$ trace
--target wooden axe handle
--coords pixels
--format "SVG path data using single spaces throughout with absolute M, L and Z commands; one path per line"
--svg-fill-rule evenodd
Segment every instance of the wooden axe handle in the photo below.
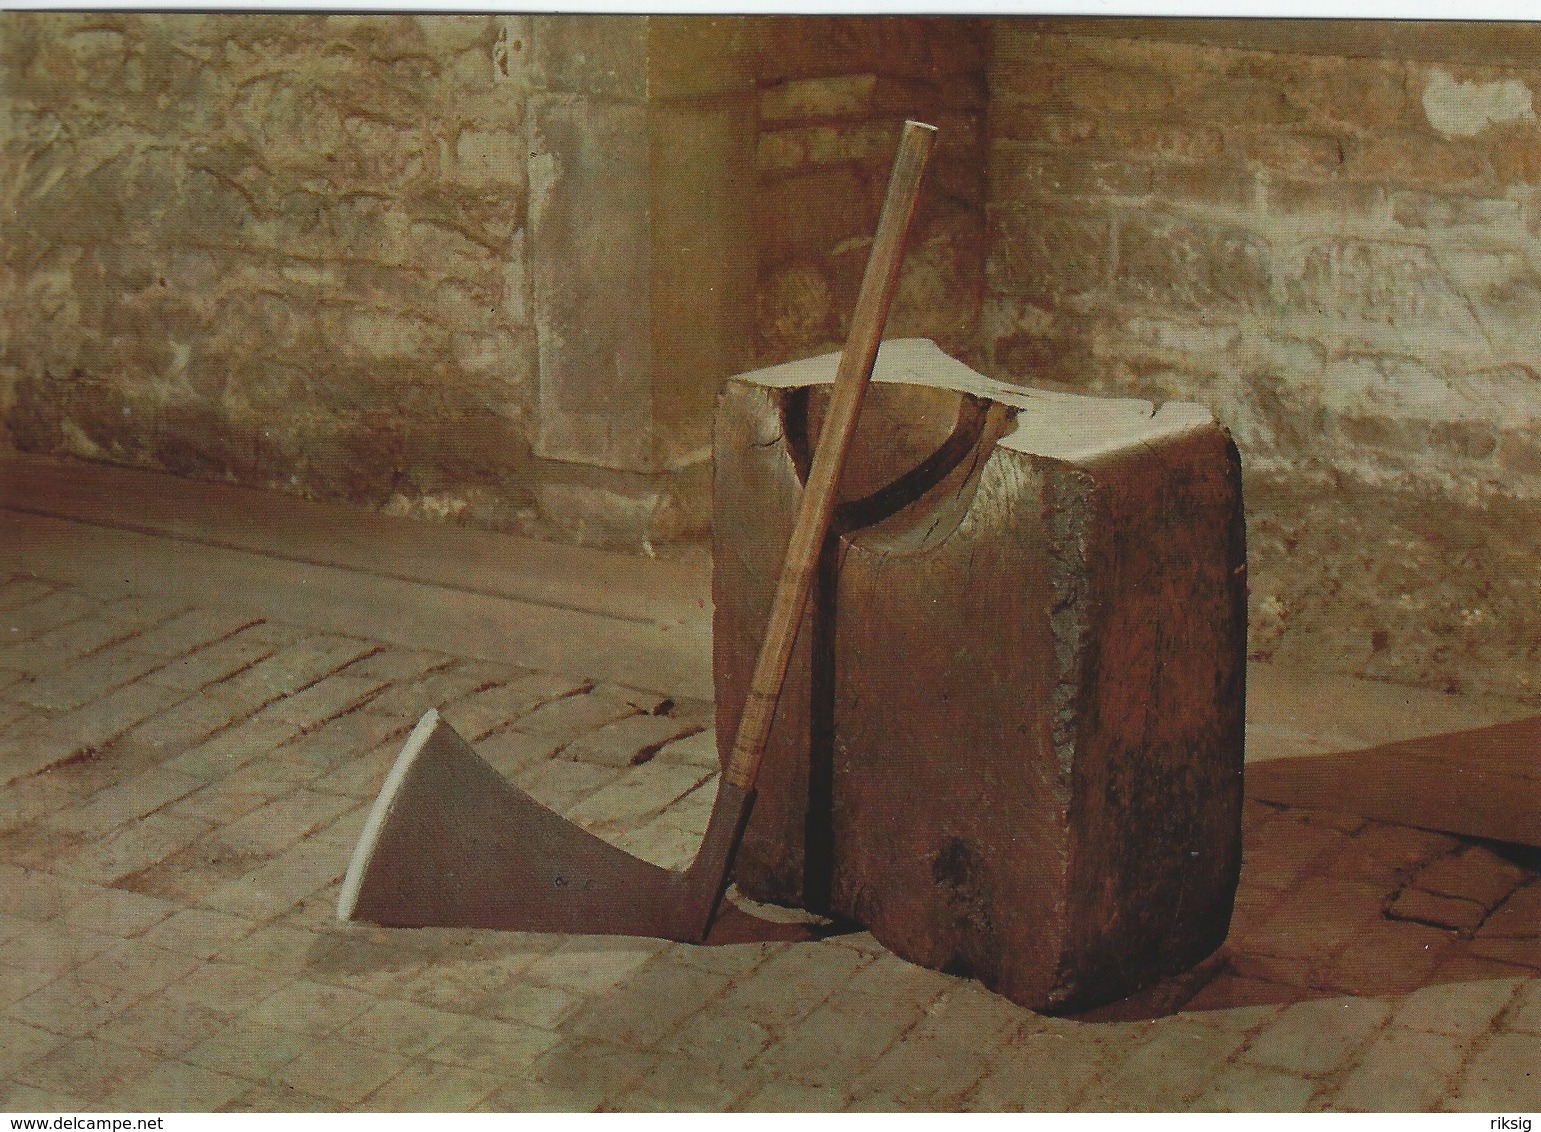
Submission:
M 775 710 L 836 500 L 836 492 L 898 281 L 906 239 L 919 194 L 920 184 L 936 131 L 934 126 L 908 120 L 904 125 L 878 228 L 837 372 L 830 403 L 801 502 L 724 779 L 744 791 L 752 791 L 774 720 Z

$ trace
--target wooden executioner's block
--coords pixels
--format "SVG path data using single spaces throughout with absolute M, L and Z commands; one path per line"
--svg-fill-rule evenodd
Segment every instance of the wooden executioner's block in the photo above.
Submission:
M 1110 1002 L 1200 962 L 1225 939 L 1240 867 L 1245 655 L 1245 551 L 1239 454 L 1226 432 L 1198 405 L 1093 398 L 1006 386 L 981 376 L 924 340 L 895 340 L 882 345 L 815 590 L 805 613 L 735 874 L 747 896 L 853 918 L 899 956 L 932 968 L 973 975 L 1017 1003 L 1054 1013 Z M 833 354 L 737 376 L 720 396 L 715 423 L 714 546 L 714 668 L 720 748 L 730 748 L 838 358 Z

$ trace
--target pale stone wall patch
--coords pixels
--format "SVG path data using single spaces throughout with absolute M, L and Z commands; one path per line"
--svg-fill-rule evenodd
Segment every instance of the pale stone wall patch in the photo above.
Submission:
M 1532 90 L 1517 79 L 1486 81 L 1456 79 L 1442 68 L 1432 68 L 1424 88 L 1422 102 L 1429 124 L 1445 136 L 1473 137 L 1494 125 L 1535 119 Z
M 1409 59 L 1175 42 L 1176 37 L 1090 34 L 1085 27 L 1005 20 L 992 23 L 989 229 L 983 345 L 994 377 L 1119 395 L 1200 401 L 1234 432 L 1246 468 L 1254 652 L 1384 678 L 1527 695 L 1541 673 L 1529 653 L 1541 588 L 1522 559 L 1541 501 L 1541 336 L 1541 155 L 1532 92 L 1541 74 L 1526 65 L 1486 66 L 1479 74 Z M 1460 614 L 1479 607 L 1493 614 L 1479 627 Z

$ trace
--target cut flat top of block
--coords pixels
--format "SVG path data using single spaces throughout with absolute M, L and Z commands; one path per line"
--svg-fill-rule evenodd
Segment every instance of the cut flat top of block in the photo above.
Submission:
M 928 338 L 886 340 L 880 347 L 873 374 L 873 381 L 949 389 L 990 399 L 1019 409 L 1015 428 L 997 442 L 1003 447 L 1026 454 L 1079 463 L 1099 456 L 1150 443 L 1214 424 L 1212 414 L 1199 404 L 1171 401 L 1158 405 L 1143 399 L 1093 397 L 1010 385 L 984 376 L 941 350 Z M 840 355 L 831 353 L 740 374 L 734 379 L 775 389 L 833 383 Z

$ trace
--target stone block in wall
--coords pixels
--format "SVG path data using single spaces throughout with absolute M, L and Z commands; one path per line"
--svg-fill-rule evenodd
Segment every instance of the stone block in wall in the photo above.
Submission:
M 989 101 L 982 73 L 963 73 L 938 81 L 894 77 L 886 72 L 885 60 L 869 60 L 883 73 L 869 72 L 790 79 L 764 88 L 759 95 L 760 119 L 766 124 L 797 123 L 827 119 L 852 119 L 868 117 L 911 117 L 923 113 L 921 106 L 948 112 L 983 110 Z M 864 61 L 856 58 L 852 66 L 860 67 Z
M 943 81 L 957 75 L 983 71 L 987 40 L 986 21 L 975 19 L 939 19 L 924 17 L 846 17 L 800 18 L 763 17 L 752 20 L 757 47 L 754 59 L 756 77 L 764 86 L 811 76 L 835 75 L 880 66 L 885 75 Z M 853 60 L 871 60 L 864 68 L 853 67 Z
M 1239 867 L 1245 652 L 1245 558 L 1239 459 L 1226 433 L 1197 405 L 1104 400 L 1010 388 L 984 379 L 924 341 L 888 341 L 880 352 L 813 598 L 800 628 L 735 875 L 747 895 L 824 910 L 860 922 L 897 955 L 927 966 L 970 975 L 1034 1010 L 1071 1011 L 1110 1001 L 1200 961 L 1225 938 Z M 713 529 L 717 732 L 729 750 L 837 360 L 832 355 L 740 376 L 729 383 L 718 405 Z
M 722 379 L 749 362 L 753 301 L 752 229 L 748 156 L 753 146 L 753 124 L 746 101 L 721 106 L 663 103 L 651 111 L 650 240 L 648 255 L 652 271 L 650 325 L 653 365 L 653 460 L 656 467 L 672 469 L 707 461 L 711 440 L 711 406 Z
M 1335 179 L 1306 179 L 1287 177 L 1269 177 L 1263 187 L 1264 208 L 1270 215 L 1307 226 L 1315 226 L 1328 216 L 1341 224 L 1363 225 L 1367 228 L 1379 226 L 1388 211 L 1391 195 L 1383 186 Z
M 747 198 L 754 140 L 740 21 L 718 19 L 535 17 L 528 23 L 529 141 L 530 208 L 529 213 L 530 303 L 539 345 L 538 456 L 619 471 L 663 474 L 708 458 L 711 398 L 721 378 L 743 366 L 749 349 L 753 267 Z
M 975 217 L 963 214 L 933 221 L 922 238 L 911 244 L 890 315 L 889 330 L 895 335 L 932 338 L 950 342 L 970 343 L 978 323 L 978 298 L 981 287 L 983 251 Z M 857 295 L 850 291 L 840 306 L 847 311 L 854 309 Z M 841 321 L 841 334 L 848 333 L 848 318 Z
M 646 17 L 624 17 L 553 15 L 528 18 L 528 44 L 523 54 L 524 81 L 533 89 L 557 92 L 590 93 L 618 100 L 641 102 L 648 98 L 649 22 Z
M 1021 203 L 1044 198 L 1091 197 L 1143 197 L 1152 191 L 1151 167 L 1142 154 L 1132 153 L 1103 158 L 1075 151 L 1047 147 L 1039 143 L 997 139 L 990 145 L 990 186 L 992 199 L 1001 202 Z
M 986 265 L 986 283 L 1007 294 L 1026 295 L 1042 301 L 1105 288 L 1112 260 L 1112 225 L 1109 217 L 1088 209 L 1015 207 L 995 209 L 991 226 L 991 253 Z
M 540 520 L 532 532 L 584 546 L 651 550 L 655 546 L 704 534 L 710 523 L 710 471 L 704 464 L 694 464 L 677 472 L 645 477 L 596 469 L 548 467 L 536 491 Z
M 380 479 L 439 495 L 449 472 L 469 469 L 478 488 L 495 481 L 510 512 L 532 503 L 534 482 L 566 462 L 671 478 L 679 464 L 706 460 L 715 387 L 751 358 L 754 254 L 747 203 L 754 134 L 752 74 L 743 19 L 709 17 L 125 15 L 0 15 L 0 65 L 7 74 L 4 155 L 30 189 L 7 233 L 30 295 L 3 310 L 14 333 L 0 358 L 31 377 L 5 410 L 24 419 L 19 432 L 59 450 L 154 462 L 172 423 L 202 430 L 186 442 L 208 474 L 373 499 Z M 431 381 L 436 400 L 414 408 L 459 424 L 491 411 L 504 465 L 491 467 L 389 418 L 417 380 Z M 117 426 L 43 387 L 100 381 L 119 388 Z M 208 256 L 212 268 L 190 283 L 167 265 L 189 251 Z M 256 405 L 286 442 L 263 443 L 243 415 Z M 97 252 L 122 246 L 127 223 L 139 263 Z M 354 454 L 373 469 L 353 478 L 339 469 Z M 540 196 L 526 211 L 530 180 Z
M 1351 178 L 1387 184 L 1448 188 L 1461 186 L 1481 189 L 1492 179 L 1492 167 L 1484 147 L 1466 140 L 1447 140 L 1423 131 L 1406 130 L 1373 134 L 1358 141 L 1346 155 L 1344 173 Z
M 969 352 L 978 319 L 986 198 L 985 69 L 986 21 L 954 18 L 858 18 L 749 19 L 756 45 L 754 60 L 760 123 L 755 161 L 767 206 L 757 219 L 760 253 L 756 353 L 767 360 L 803 355 L 838 341 L 856 295 L 902 120 L 915 117 L 940 129 L 914 224 L 894 325 L 905 332 L 935 335 L 960 354 Z
M 755 41 L 746 19 L 733 16 L 652 16 L 652 37 L 649 56 L 648 91 L 651 100 L 667 102 L 690 102 L 752 93 L 754 83 L 751 59 Z
M 1315 123 L 1350 126 L 1359 129 L 1382 130 L 1403 127 L 1415 121 L 1416 100 L 1409 97 L 1407 64 L 1399 59 L 1350 58 L 1281 51 L 1246 53 L 1235 63 L 1235 70 L 1278 91 Z
M 745 54 L 749 48 L 743 20 L 727 17 L 550 15 L 524 17 L 510 23 L 503 39 L 509 62 L 508 77 L 535 90 L 585 94 L 618 101 L 639 102 L 695 99 L 750 88 L 751 78 Z
M 1233 161 L 1210 163 L 1161 163 L 1150 169 L 1149 188 L 1151 195 L 1173 207 L 1189 211 L 1204 211 L 1230 215 L 1255 209 L 1261 201 L 1268 199 L 1266 194 L 1272 179 L 1258 176 L 1248 165 Z
M 762 186 L 759 194 L 760 234 L 759 248 L 762 267 L 776 268 L 786 263 L 821 257 L 845 241 L 871 236 L 875 229 L 879 210 L 871 200 L 866 179 L 848 167 L 807 171 L 775 180 Z
M 820 166 L 879 161 L 895 149 L 898 122 L 872 121 L 839 126 L 813 125 L 760 133 L 755 162 L 762 171 L 787 172 Z
M 1454 194 L 1409 190 L 1388 194 L 1392 219 L 1404 228 L 1437 232 L 1453 229 L 1496 228 L 1517 235 L 1524 230 L 1524 211 L 1519 202 L 1511 199 L 1472 197 Z
M 415 17 L 416 31 L 422 36 L 424 44 L 436 57 L 470 51 L 481 53 L 490 49 L 494 34 L 491 22 L 486 15 L 464 15 L 424 14 Z
M 540 361 L 541 416 L 537 450 L 541 455 L 614 467 L 647 467 L 652 454 L 645 418 L 627 419 L 613 410 L 620 405 L 650 408 L 651 356 L 648 183 L 638 172 L 647 168 L 649 153 L 647 109 L 631 104 L 595 104 L 554 94 L 533 98 L 530 108 L 530 257 Z
M 1231 127 L 1285 127 L 1297 125 L 1307 120 L 1309 112 L 1293 99 L 1289 91 L 1270 79 L 1232 72 L 1207 78 L 1183 90 L 1174 107 L 1175 112 L 1188 119 Z
M 1369 351 L 1422 358 L 1429 349 L 1482 358 L 1488 354 L 1489 345 L 1467 299 L 1454 285 L 1439 256 L 1425 243 L 1350 237 L 1329 237 L 1297 251 L 1291 262 L 1279 266 L 1281 292 L 1290 312 L 1303 319 L 1320 314 L 1343 329 L 1337 332 L 1369 346 Z M 1428 343 L 1415 350 L 1412 346 L 1427 331 Z M 1318 332 L 1330 341 L 1331 327 Z
M 879 80 L 877 74 L 865 73 L 789 80 L 771 87 L 761 93 L 759 100 L 760 117 L 763 122 L 799 121 L 808 117 L 853 116 L 867 113 L 871 111 Z
M 1236 22 L 994 21 L 991 64 L 992 217 L 984 324 L 993 370 L 1022 379 L 1078 382 L 1089 390 L 1199 400 L 1230 421 L 1255 481 L 1277 476 L 1278 495 L 1257 501 L 1253 520 L 1304 530 L 1289 493 L 1343 484 L 1312 504 L 1312 518 L 1341 532 L 1305 570 L 1293 543 L 1266 544 L 1255 558 L 1257 571 L 1302 579 L 1283 596 L 1305 629 L 1280 656 L 1338 670 L 1513 688 L 1516 672 L 1532 670 L 1518 602 L 1490 621 L 1492 573 L 1425 562 L 1427 579 L 1392 567 L 1401 552 L 1351 497 L 1366 484 L 1445 508 L 1444 537 L 1464 548 L 1501 500 L 1528 509 L 1538 494 L 1530 443 L 1537 396 L 1537 353 L 1533 327 L 1541 286 L 1530 249 L 1541 226 L 1533 187 L 1541 183 L 1533 45 L 1473 24 L 1434 29 L 1354 22 L 1308 27 L 1296 21 Z M 1118 285 L 1095 290 L 1066 286 L 1053 261 L 1030 242 L 1034 223 L 1077 222 L 1100 205 L 1111 215 Z M 1152 196 L 1140 201 L 1092 183 L 1084 200 L 1031 198 L 1035 148 L 1067 162 L 1143 161 L 1153 168 Z M 1235 339 L 1221 350 L 1197 338 L 1142 337 L 1151 321 L 1229 327 Z M 1439 617 L 1417 627 L 1404 601 L 1438 593 Z M 1341 647 L 1334 619 L 1355 626 L 1355 649 Z M 1215 244 L 1217 230 L 1238 242 Z
M 965 211 L 975 218 L 976 225 L 981 221 L 987 197 L 986 118 L 984 113 L 974 110 L 956 111 L 926 107 L 916 112 L 906 112 L 905 117 L 918 117 L 938 126 L 938 138 L 928 174 L 935 189 L 932 200 L 935 204 L 945 200 L 959 211 Z
M 1271 302 L 1271 256 L 1265 241 L 1247 229 L 1218 222 L 1192 222 L 1159 215 L 1126 216 L 1119 225 L 1116 285 L 1124 292 L 1138 298 L 1189 309 L 1224 307 L 1259 308 Z
M 1512 186 L 1529 187 L 1541 185 L 1541 153 L 1532 138 L 1515 139 L 1515 140 L 1494 150 L 1490 156 L 1493 178 L 1496 185 L 1506 189 Z
M 492 186 L 523 186 L 525 182 L 526 144 L 523 130 L 502 129 L 498 130 L 462 130 L 455 139 L 454 178 L 463 184 L 475 187 Z
M 1251 168 L 1264 167 L 1270 178 L 1277 176 L 1335 178 L 1346 159 L 1349 142 L 1321 121 L 1306 122 L 1302 128 L 1289 130 L 1262 130 L 1239 135 L 1234 131 L 1227 131 L 1231 151 Z

